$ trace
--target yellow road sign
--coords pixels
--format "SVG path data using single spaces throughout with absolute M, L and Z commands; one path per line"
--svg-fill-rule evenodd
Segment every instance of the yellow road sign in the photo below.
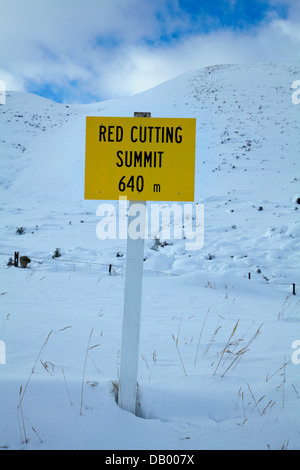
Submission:
M 86 117 L 86 151 L 85 174 L 85 199 L 100 200 L 117 200 L 121 197 L 125 197 L 129 200 L 144 201 L 194 201 L 195 155 L 196 119 L 188 118 L 154 118 L 148 119 L 136 117 L 130 118 L 108 117 Z

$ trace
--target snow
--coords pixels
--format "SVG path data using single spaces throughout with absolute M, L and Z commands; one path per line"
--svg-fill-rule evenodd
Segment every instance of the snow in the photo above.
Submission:
M 8 92 L 5 105 L 0 105 L 0 218 L 0 339 L 6 346 L 6 364 L 0 363 L 0 448 L 17 449 L 193 450 L 202 449 L 300 449 L 299 414 L 300 393 L 299 364 L 292 360 L 294 341 L 299 340 L 300 302 L 300 243 L 299 202 L 300 160 L 299 107 L 291 101 L 291 85 L 300 74 L 297 62 L 218 66 L 193 71 L 131 98 L 86 105 L 58 104 L 31 94 Z M 171 239 L 157 250 L 153 250 L 154 240 L 146 240 L 144 270 L 137 417 L 120 409 L 115 401 L 119 373 L 127 240 L 99 240 L 96 235 L 98 201 L 84 201 L 85 116 L 133 116 L 134 111 L 150 111 L 153 117 L 193 117 L 197 118 L 196 183 L 195 201 L 204 205 L 205 215 L 204 247 L 200 250 L 186 250 L 186 240 Z M 8 268 L 7 263 L 16 250 L 32 259 L 28 269 Z M 85 368 L 85 361 L 90 333 L 91 341 Z M 62 257 L 52 258 L 57 247 Z M 292 284 L 296 284 L 296 296 L 292 295 Z M 110 263 L 113 267 L 111 276 L 108 271 Z M 16 233 L 23 226 L 24 234 Z M 110 201 L 116 209 L 119 203 Z

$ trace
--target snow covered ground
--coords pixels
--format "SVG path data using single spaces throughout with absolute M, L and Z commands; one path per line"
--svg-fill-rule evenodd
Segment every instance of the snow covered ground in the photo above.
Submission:
M 6 105 L 0 105 L 0 345 L 6 345 L 5 357 L 0 355 L 0 449 L 169 449 L 186 451 L 198 449 L 300 449 L 300 366 L 299 362 L 300 322 L 300 211 L 299 105 L 293 104 L 291 84 L 300 77 L 300 68 L 296 62 L 218 66 L 188 73 L 132 98 L 85 105 L 57 104 L 30 94 L 7 92 Z M 153 117 L 193 117 L 197 118 L 196 183 L 195 201 L 205 205 L 205 241 L 202 250 L 188 251 L 184 240 L 169 239 L 158 251 L 152 250 L 154 240 L 146 240 L 144 270 L 137 417 L 120 409 L 115 401 L 119 372 L 126 255 L 126 240 L 99 240 L 96 235 L 98 201 L 84 201 L 85 116 L 133 116 L 134 111 L 150 111 Z M 28 269 L 17 269 L 6 265 L 16 250 L 32 259 Z M 62 256 L 52 258 L 57 248 Z M 112 274 L 108 274 L 109 264 L 113 265 Z M 297 296 L 292 294 L 294 282 Z

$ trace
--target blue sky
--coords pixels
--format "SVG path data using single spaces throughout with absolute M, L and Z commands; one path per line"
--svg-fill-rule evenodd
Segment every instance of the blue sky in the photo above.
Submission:
M 185 72 L 216 64 L 290 60 L 300 59 L 300 0 L 98 0 L 0 0 L 0 80 L 4 80 L 8 89 L 32 92 L 59 102 L 72 103 L 86 103 L 133 95 Z

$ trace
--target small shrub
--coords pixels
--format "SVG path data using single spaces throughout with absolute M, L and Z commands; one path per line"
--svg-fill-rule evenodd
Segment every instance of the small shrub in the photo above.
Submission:
M 22 256 L 21 258 L 20 256 L 20 262 L 21 268 L 27 268 L 27 266 L 31 261 L 31 259 L 30 258 L 26 256 Z
M 61 250 L 58 248 L 57 247 L 52 257 L 52 259 L 58 258 L 62 256 L 61 254 Z

